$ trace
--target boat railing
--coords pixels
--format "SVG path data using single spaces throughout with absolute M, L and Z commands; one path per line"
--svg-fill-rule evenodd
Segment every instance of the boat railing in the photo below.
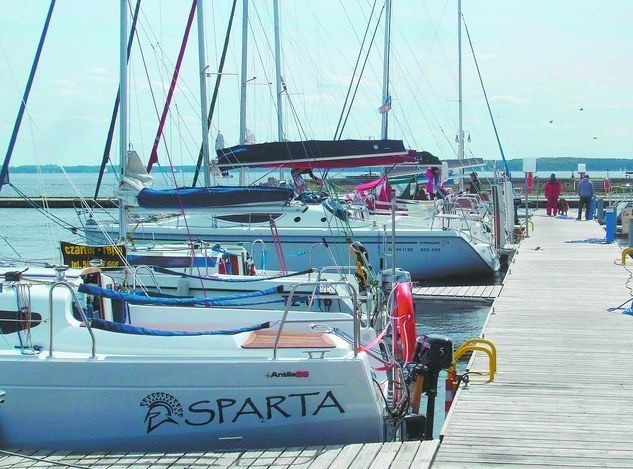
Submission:
M 328 272 L 334 271 L 339 273 L 342 277 L 345 275 L 342 271 L 347 271 L 347 273 L 356 272 L 361 276 L 361 272 L 358 272 L 358 266 L 341 266 L 333 265 L 331 266 L 325 266 L 318 269 L 316 280 L 318 282 L 323 282 L 322 275 Z M 376 303 L 373 296 L 369 294 L 361 295 L 361 292 L 358 292 L 358 299 L 365 300 L 367 305 L 366 312 L 368 320 L 370 315 L 373 310 Z M 366 272 L 366 275 L 370 275 L 372 272 Z
M 266 263 L 267 251 L 265 242 L 261 239 L 257 239 L 252 242 L 251 247 L 251 256 L 254 262 L 255 258 L 255 247 L 257 244 L 261 244 L 261 264 L 259 268 L 262 270 L 266 270 L 267 266 L 266 267 L 267 261 Z
M 475 233 L 475 225 L 485 223 L 487 213 L 488 209 L 478 194 L 457 194 L 459 195 L 450 196 L 442 200 L 434 214 L 431 226 L 432 228 L 437 218 L 442 224 L 441 229 L 449 229 L 453 223 L 459 225 L 455 228 L 466 234 L 470 241 L 490 242 L 487 240 L 481 239 L 477 239 Z
M 308 266 L 310 268 L 312 268 L 312 255 L 313 251 L 316 247 L 321 246 L 325 249 L 329 256 L 331 261 L 335 264 L 336 262 L 328 244 L 324 241 L 319 242 L 315 243 L 309 249 Z
M 273 350 L 273 359 L 277 360 L 279 342 L 281 338 L 285 324 L 290 321 L 287 321 L 288 314 L 298 288 L 309 286 L 313 286 L 313 293 L 310 306 L 314 300 L 318 289 L 323 286 L 325 282 L 303 282 L 293 286 L 289 294 L 281 321 L 275 338 Z M 353 285 L 347 281 L 328 281 L 326 286 L 333 287 L 340 286 L 346 288 L 349 292 L 353 302 L 353 319 L 354 323 L 353 328 L 354 332 L 353 345 L 355 358 L 357 356 L 360 345 L 360 322 L 357 293 Z
M 54 341 L 53 318 L 53 293 L 56 288 L 60 286 L 67 288 L 71 295 L 73 305 L 74 309 L 78 312 L 91 338 L 92 347 L 91 348 L 91 358 L 96 358 L 96 340 L 89 321 L 73 287 L 68 283 L 64 281 L 60 281 L 53 283 L 49 291 L 49 353 L 48 357 L 53 358 Z
M 155 275 L 155 273 L 151 266 L 147 265 L 138 265 L 133 267 L 132 272 L 132 287 L 133 291 L 137 289 L 137 281 L 139 278 L 139 271 L 146 270 L 154 283 L 154 287 L 156 288 L 159 293 L 162 293 L 159 283 Z M 141 286 L 146 287 L 146 284 Z

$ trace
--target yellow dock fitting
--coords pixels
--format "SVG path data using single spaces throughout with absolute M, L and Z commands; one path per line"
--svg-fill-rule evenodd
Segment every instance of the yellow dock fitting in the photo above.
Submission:
M 621 261 L 624 266 L 626 263 L 626 257 L 631 254 L 633 254 L 633 247 L 631 247 L 623 249 L 621 257 Z

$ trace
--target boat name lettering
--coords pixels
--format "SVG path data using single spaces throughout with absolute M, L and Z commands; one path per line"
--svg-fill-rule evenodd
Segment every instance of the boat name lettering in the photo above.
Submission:
M 267 378 L 290 377 L 302 378 L 306 378 L 309 377 L 309 372 L 305 370 L 301 370 L 303 371 L 297 371 L 293 372 L 291 371 L 279 372 L 275 372 L 267 373 L 266 376 Z
M 239 400 L 232 398 L 220 398 L 213 400 L 201 400 L 192 403 L 184 410 L 179 401 L 172 395 L 165 393 L 152 393 L 144 398 L 140 405 L 148 408 L 144 421 L 147 423 L 147 434 L 166 422 L 177 425 L 181 422 L 190 426 L 202 426 L 214 423 L 220 424 L 235 423 L 241 420 L 254 418 L 262 422 L 269 421 L 276 417 L 293 418 L 315 416 L 322 412 L 333 411 L 342 414 L 346 412 L 332 391 L 320 392 L 294 393 L 286 395 L 276 395 L 254 398 L 249 397 Z

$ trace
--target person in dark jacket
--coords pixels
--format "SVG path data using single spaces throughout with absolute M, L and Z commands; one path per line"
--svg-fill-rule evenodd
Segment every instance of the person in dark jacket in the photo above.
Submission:
M 481 185 L 476 172 L 472 172 L 471 174 L 470 172 L 470 179 L 468 191 L 471 194 L 479 194 L 481 191 Z
M 594 194 L 593 185 L 591 181 L 590 182 L 589 177 L 586 173 L 579 183 L 578 186 L 579 203 L 578 210 L 577 220 L 581 220 L 582 216 L 583 206 L 585 209 L 585 219 L 588 220 L 590 219 L 589 207 L 592 198 Z

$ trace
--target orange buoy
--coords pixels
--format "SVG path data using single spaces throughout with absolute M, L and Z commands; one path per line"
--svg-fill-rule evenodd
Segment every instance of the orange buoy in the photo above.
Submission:
M 394 307 L 392 313 L 395 322 L 393 330 L 394 342 L 394 352 L 401 357 L 406 362 L 410 362 L 413 356 L 417 337 L 415 319 L 415 313 L 412 292 L 412 287 L 410 281 L 397 284 L 394 291 Z

